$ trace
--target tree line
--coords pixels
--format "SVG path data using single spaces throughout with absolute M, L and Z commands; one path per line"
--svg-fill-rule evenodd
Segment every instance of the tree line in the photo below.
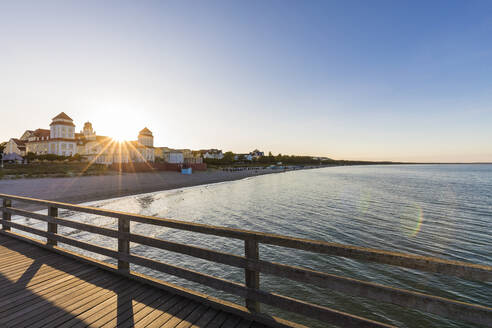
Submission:
M 340 160 L 336 160 L 328 158 L 321 158 L 310 156 L 284 155 L 280 154 L 274 156 L 271 152 L 266 156 L 264 156 L 250 160 L 243 158 L 234 159 L 236 154 L 230 151 L 223 154 L 224 155 L 222 159 L 214 159 L 208 158 L 204 159 L 204 162 L 210 165 L 256 165 L 275 165 L 278 163 L 282 163 L 282 165 L 363 165 L 386 164 L 398 164 L 397 162 L 383 161 L 376 162 L 374 161 Z

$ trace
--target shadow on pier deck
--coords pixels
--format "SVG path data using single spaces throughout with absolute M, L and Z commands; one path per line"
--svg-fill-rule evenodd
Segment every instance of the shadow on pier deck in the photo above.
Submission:
M 492 327 L 492 308 L 485 305 L 473 304 L 433 295 L 327 273 L 308 268 L 272 262 L 262 259 L 259 249 L 260 244 L 268 245 L 388 265 L 486 283 L 492 282 L 492 266 L 361 247 L 264 233 L 133 214 L 96 208 L 17 196 L 0 194 L 2 200 L 0 240 L 0 327 L 134 327 L 151 327 L 300 328 L 305 326 L 263 313 L 260 304 L 265 304 L 318 321 L 325 325 L 331 324 L 341 327 L 393 327 L 390 323 L 379 322 L 335 309 L 261 289 L 260 275 L 267 275 L 313 285 L 353 296 L 424 312 L 467 323 Z M 132 231 L 130 223 L 148 225 L 244 241 L 244 255 L 238 255 L 169 240 L 142 235 Z M 244 270 L 244 282 L 232 281 L 177 265 L 141 256 L 132 252 L 131 244 L 138 244 L 226 265 Z M 130 264 L 141 266 L 244 298 L 245 306 L 225 301 L 153 278 L 130 270 Z M 63 232 L 66 227 L 117 240 L 117 248 L 109 248 L 74 238 Z M 77 212 L 114 219 L 116 229 L 79 222 L 76 218 Z M 113 265 L 67 250 L 66 245 L 117 260 L 119 264 Z M 13 202 L 27 203 L 46 206 L 48 214 L 30 212 L 14 206 Z M 29 218 L 46 223 L 46 230 L 15 222 L 12 216 Z M 74 211 L 74 220 L 59 215 L 59 209 Z M 490 294 L 488 284 L 484 293 Z M 25 232 L 36 237 L 28 237 Z
M 81 262 L 5 236 L 0 236 L 0 327 L 7 327 L 143 327 L 210 327 L 265 328 L 264 325 L 244 319 L 239 316 L 215 309 L 208 306 L 181 296 L 160 290 L 109 272 L 95 266 Z

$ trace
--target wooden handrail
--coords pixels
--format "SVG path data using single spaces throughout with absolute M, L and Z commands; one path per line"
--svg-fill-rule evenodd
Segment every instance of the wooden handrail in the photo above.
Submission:
M 68 237 L 63 236 L 9 221 L 0 220 L 0 223 L 5 224 L 13 228 L 37 235 L 85 250 L 117 259 L 126 263 L 132 263 L 143 266 L 192 281 L 210 287 L 249 299 L 271 305 L 289 311 L 312 317 L 324 322 L 338 324 L 345 322 L 344 326 L 371 327 L 394 327 L 385 324 L 339 311 L 326 307 L 255 289 L 251 289 L 244 285 L 239 283 L 201 273 L 188 269 L 146 258 L 141 256 L 133 255 L 123 252 L 118 252 L 102 246 L 97 246 Z
M 345 257 L 365 261 L 391 265 L 424 271 L 455 276 L 465 279 L 480 281 L 492 281 L 492 267 L 483 265 L 416 255 L 348 245 L 298 238 L 266 233 L 223 227 L 214 226 L 171 219 L 166 219 L 97 208 L 64 203 L 3 194 L 0 193 L 0 198 L 49 206 L 80 212 L 116 218 L 128 219 L 131 221 L 182 230 L 224 237 L 246 240 L 253 239 L 259 243 L 279 246 L 330 255 Z
M 349 295 L 358 296 L 420 310 L 454 319 L 486 325 L 492 327 L 492 308 L 382 285 L 339 276 L 303 268 L 259 260 L 258 244 L 263 243 L 376 262 L 453 275 L 474 280 L 491 281 L 492 267 L 488 266 L 412 255 L 296 238 L 237 229 L 225 228 L 168 219 L 162 219 L 95 208 L 0 194 L 0 198 L 4 198 L 2 210 L 3 214 L 1 222 L 4 229 L 14 228 L 47 238 L 48 244 L 53 245 L 59 242 L 114 258 L 118 260 L 118 269 L 123 272 L 128 272 L 130 263 L 138 264 L 244 297 L 249 310 L 259 312 L 259 302 L 279 307 L 285 310 L 302 314 L 324 321 L 340 325 L 345 321 L 358 326 L 373 325 L 381 327 L 386 325 L 328 308 L 260 290 L 259 281 L 259 273 L 269 274 L 332 289 Z M 129 221 L 133 221 L 202 233 L 245 240 L 245 256 L 241 256 L 130 233 Z M 200 273 L 195 271 L 131 254 L 130 249 L 130 242 L 146 245 L 245 269 L 245 285 Z M 80 241 L 57 234 L 57 224 L 118 239 L 118 251 Z M 58 217 L 57 212 L 58 208 L 111 217 L 118 219 L 118 230 L 99 227 Z M 31 212 L 11 207 L 11 200 L 43 204 L 50 208 L 49 215 Z M 14 214 L 48 222 L 48 232 L 16 223 L 8 220 Z M 362 258 L 365 253 L 369 259 Z M 410 265 L 402 262 L 411 261 Z
M 49 206 L 48 209 L 48 216 L 52 218 L 54 218 L 58 217 L 58 208 L 53 206 Z M 48 222 L 47 229 L 48 233 L 56 234 L 57 232 L 57 223 L 50 221 L 52 222 Z M 57 241 L 53 239 L 48 238 L 47 243 L 48 245 L 57 246 Z
M 5 208 L 10 208 L 11 206 L 11 200 L 9 199 L 3 198 L 2 202 L 2 206 L 5 210 Z M 11 219 L 11 214 L 5 211 L 3 211 L 2 214 L 2 219 L 6 221 L 10 221 Z M 9 229 L 11 228 L 6 225 L 3 225 L 2 228 L 3 230 L 7 231 L 11 230 Z
M 253 260 L 240 256 L 162 240 L 135 234 L 129 234 L 129 241 L 196 257 L 249 270 L 250 272 L 271 274 L 293 280 L 313 284 L 321 287 L 325 287 L 351 295 L 413 308 L 441 315 L 446 311 L 446 316 L 465 321 L 469 321 L 466 317 L 478 315 L 483 316 L 487 314 L 488 308 L 471 304 L 411 291 L 334 275 L 297 267 L 257 260 Z M 67 237 L 54 235 L 44 231 L 16 223 L 0 221 L 2 224 L 35 234 L 71 245 L 83 249 L 117 259 L 128 263 L 128 258 L 111 249 L 90 244 Z M 118 231 L 64 219 L 54 218 L 42 214 L 29 212 L 9 207 L 6 211 L 11 214 L 24 216 L 48 222 L 55 222 L 70 227 L 95 233 L 103 231 L 105 236 L 118 238 Z

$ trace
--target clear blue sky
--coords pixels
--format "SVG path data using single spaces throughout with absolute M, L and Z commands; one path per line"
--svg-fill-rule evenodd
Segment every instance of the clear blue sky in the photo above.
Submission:
M 156 145 L 192 149 L 216 147 L 237 152 L 245 152 L 257 148 L 275 153 L 319 155 L 349 159 L 428 161 L 492 161 L 492 1 L 281 1 L 0 1 L 0 140 L 19 137 L 25 129 L 48 128 L 51 118 L 63 110 L 74 119 L 78 129 L 89 119 L 99 134 L 133 138 L 146 125 L 154 132 Z

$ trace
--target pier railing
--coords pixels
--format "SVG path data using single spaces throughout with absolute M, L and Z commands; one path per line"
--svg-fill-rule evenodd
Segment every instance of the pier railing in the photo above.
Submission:
M 250 313 L 260 315 L 260 303 L 266 304 L 328 323 L 344 327 L 390 327 L 390 325 L 367 319 L 323 306 L 266 291 L 260 289 L 260 274 L 272 275 L 333 290 L 353 296 L 361 297 L 430 313 L 456 320 L 492 327 L 492 308 L 412 291 L 312 270 L 305 268 L 270 262 L 262 260 L 259 251 L 259 243 L 354 259 L 367 262 L 373 262 L 452 276 L 463 279 L 485 282 L 492 282 L 492 267 L 488 266 L 408 254 L 277 235 L 146 216 L 24 197 L 0 194 L 2 200 L 2 233 L 15 236 L 9 229 L 13 228 L 46 238 L 47 242 L 44 246 L 59 249 L 58 242 L 88 251 L 104 255 L 118 260 L 117 270 L 124 275 L 133 275 L 129 270 L 130 263 L 142 266 L 191 281 L 244 298 Z M 130 231 L 130 221 L 193 232 L 242 240 L 244 241 L 244 256 L 236 255 L 137 234 Z M 245 284 L 238 283 L 185 268 L 132 254 L 130 247 L 130 242 L 149 246 L 243 269 L 245 274 Z M 58 225 L 64 226 L 118 239 L 118 249 L 111 249 L 75 239 L 58 233 Z M 59 217 L 57 209 L 63 209 L 114 218 L 118 219 L 118 230 L 105 228 Z M 47 231 L 41 230 L 11 221 L 12 214 L 47 222 Z M 12 201 L 26 202 L 48 207 L 48 215 L 36 213 L 13 207 Z

